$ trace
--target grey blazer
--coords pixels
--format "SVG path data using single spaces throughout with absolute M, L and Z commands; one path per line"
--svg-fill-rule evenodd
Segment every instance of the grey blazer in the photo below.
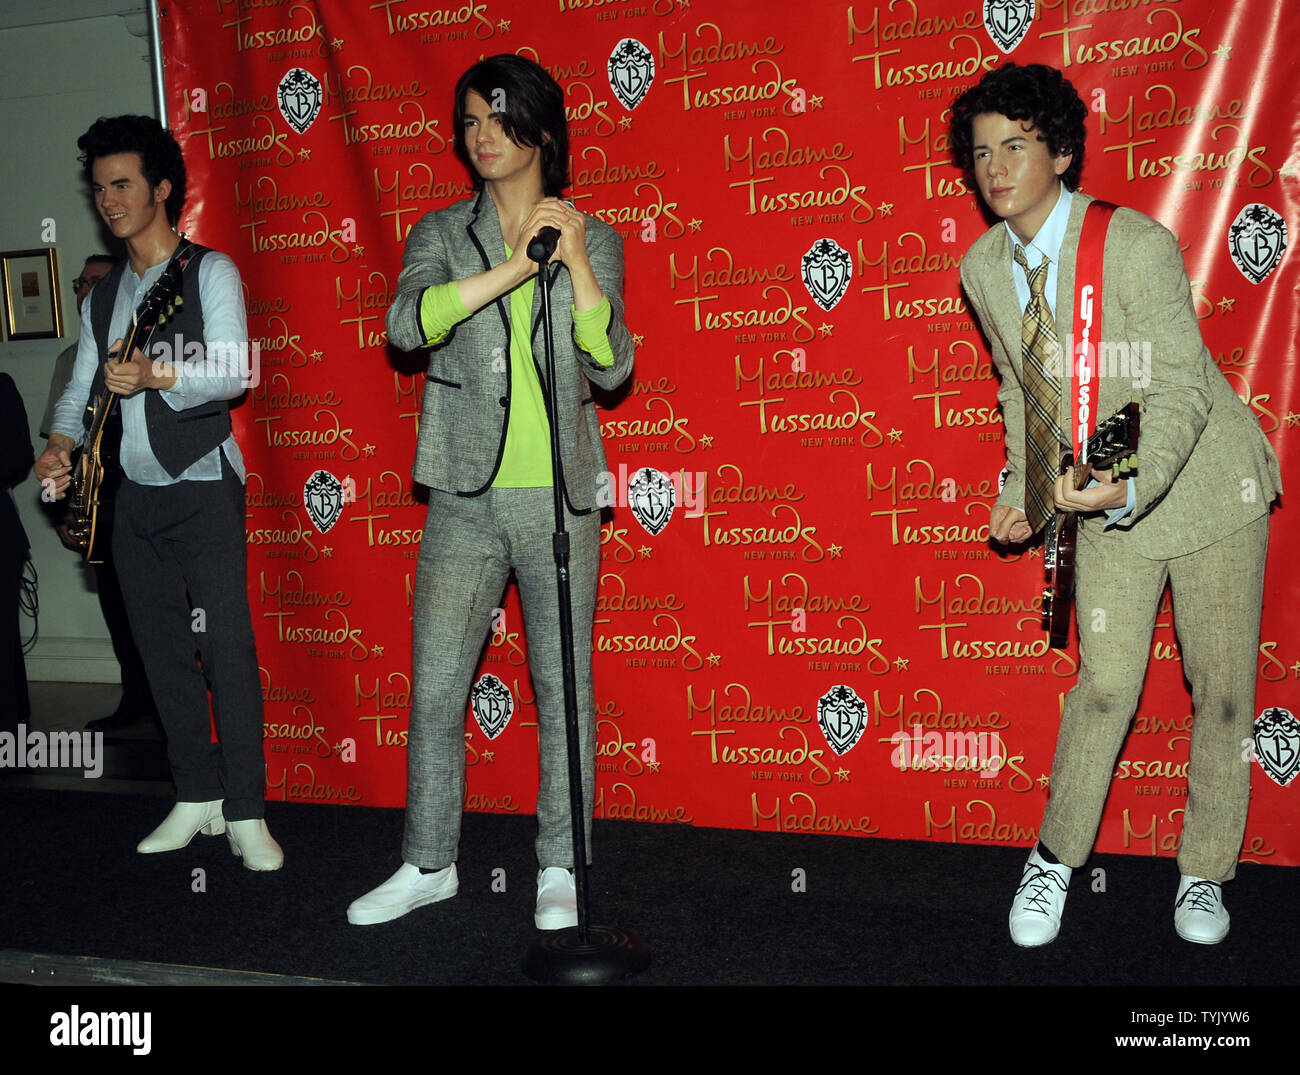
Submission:
M 493 352 L 509 356 L 510 320 L 508 296 L 501 296 L 455 326 L 430 352 L 413 472 L 414 479 L 432 488 L 467 496 L 478 496 L 492 486 L 502 459 L 512 387 L 509 361 L 493 363 Z M 634 344 L 624 323 L 622 238 L 608 224 L 587 215 L 585 229 L 589 258 L 598 282 L 612 309 L 608 334 L 615 361 L 609 368 L 598 364 L 574 341 L 572 317 L 573 289 L 567 268 L 555 262 L 550 267 L 559 415 L 558 420 L 566 499 L 570 510 L 581 515 L 596 509 L 599 476 L 607 467 L 589 382 L 610 390 L 630 375 Z M 393 304 L 386 315 L 389 341 L 408 352 L 428 346 L 418 316 L 424 289 L 483 272 L 505 260 L 504 242 L 494 202 L 485 190 L 477 196 L 425 215 L 409 232 Z M 545 360 L 541 312 L 541 288 L 535 289 L 531 341 L 539 379 L 546 395 Z
M 1231 388 L 1202 341 L 1185 268 L 1176 240 L 1164 226 L 1135 210 L 1119 208 L 1113 216 L 1105 244 L 1101 339 L 1150 348 L 1149 383 L 1134 385 L 1134 366 L 1101 377 L 1096 415 L 1103 420 L 1136 397 L 1142 406 L 1135 508 L 1123 521 L 1105 531 L 1107 539 L 1132 541 L 1139 555 L 1162 559 L 1194 552 L 1266 514 L 1282 487 L 1277 459 L 1256 418 Z M 1010 471 L 998 504 L 1024 507 L 1025 444 L 1020 342 L 1022 317 L 1014 285 L 1010 240 L 1000 222 L 974 242 L 961 264 L 962 283 L 988 340 L 1001 382 L 998 396 L 1006 426 L 1006 452 Z M 1075 192 L 1057 273 L 1057 322 L 1071 331 L 1076 257 L 1086 205 L 1094 199 Z M 1071 386 L 1062 384 L 1062 429 L 1070 430 Z

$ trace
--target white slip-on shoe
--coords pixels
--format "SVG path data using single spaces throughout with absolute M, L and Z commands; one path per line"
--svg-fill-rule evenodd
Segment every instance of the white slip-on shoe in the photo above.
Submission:
M 422 874 L 419 867 L 404 862 L 400 868 L 384 883 L 352 902 L 347 910 L 347 919 L 351 924 L 362 925 L 376 924 L 396 919 L 419 907 L 456 896 L 458 889 L 458 879 L 455 863 L 434 873 Z
M 549 867 L 540 871 L 538 875 L 538 890 L 535 914 L 535 926 L 541 930 L 555 930 L 578 926 L 574 875 L 568 869 L 560 867 Z

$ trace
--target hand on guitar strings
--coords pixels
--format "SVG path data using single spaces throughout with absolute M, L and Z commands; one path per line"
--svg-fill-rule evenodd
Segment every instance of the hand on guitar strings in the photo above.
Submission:
M 35 461 L 33 471 L 42 484 L 42 497 L 47 498 L 47 489 L 54 500 L 60 499 L 66 495 L 71 478 L 71 451 L 75 444 L 71 439 L 57 434 L 52 434 L 45 450 Z
M 177 380 L 169 364 L 150 361 L 139 348 L 134 349 L 129 360 L 121 361 L 116 358 L 123 341 L 119 338 L 110 348 L 111 359 L 105 364 L 105 386 L 119 396 L 128 396 L 145 389 L 165 390 L 174 386 Z
M 1058 510 L 1088 513 L 1112 510 L 1126 506 L 1128 495 L 1128 479 L 1115 481 L 1111 470 L 1093 470 L 1090 477 L 1095 483 L 1082 490 L 1075 490 L 1075 467 L 1070 467 L 1056 481 L 1054 495 L 1055 504 Z

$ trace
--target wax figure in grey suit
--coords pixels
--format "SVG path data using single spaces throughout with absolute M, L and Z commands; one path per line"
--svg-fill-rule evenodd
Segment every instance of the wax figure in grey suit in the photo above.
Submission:
M 558 421 L 571 549 L 570 569 L 579 719 L 588 834 L 594 797 L 594 707 L 590 645 L 599 562 L 599 493 L 606 466 L 590 384 L 612 389 L 629 376 L 633 344 L 623 321 L 621 239 L 612 228 L 557 199 L 567 174 L 568 143 L 562 91 L 541 67 L 514 55 L 481 61 L 462 77 L 455 93 L 458 149 L 476 177 L 477 195 L 421 219 L 410 231 L 387 325 L 390 342 L 407 351 L 431 346 L 413 474 L 431 493 L 417 570 L 413 621 L 413 698 L 409 735 L 407 812 L 401 866 L 388 881 L 350 904 L 347 918 L 356 925 L 387 921 L 455 894 L 465 761 L 464 720 L 470 682 L 512 569 L 519 583 L 539 725 L 538 876 L 537 927 L 550 930 L 576 924 L 557 599 L 551 538 L 554 527 L 548 422 Z M 548 415 L 542 396 L 544 358 L 539 289 L 532 295 L 536 266 L 524 256 L 528 241 L 545 225 L 562 233 L 550 267 L 559 414 Z
M 1178 858 L 1180 876 L 1174 927 L 1186 940 L 1216 944 L 1229 930 L 1220 884 L 1233 876 L 1246 822 L 1250 773 L 1248 742 L 1251 733 L 1269 509 L 1281 489 L 1277 460 L 1253 415 L 1232 391 L 1202 342 L 1178 245 L 1168 230 L 1139 212 L 1117 209 L 1106 237 L 1097 413 L 1102 420 L 1136 397 L 1143 408 L 1136 477 L 1074 491 L 1066 475 L 1055 482 L 1056 508 L 1080 512 L 1076 602 L 1081 661 L 1078 682 L 1067 698 L 1053 766 L 1049 804 L 1010 914 L 1011 937 L 1023 947 L 1047 943 L 1057 935 L 1071 869 L 1082 866 L 1092 848 L 1114 767 L 1141 693 L 1160 594 L 1170 582 L 1185 673 L 1192 686 L 1194 714 L 1187 804 Z M 1062 346 L 1071 330 L 1076 256 L 1088 197 L 1075 191 L 1082 165 L 1086 109 L 1068 81 L 1050 67 L 1008 65 L 990 73 L 953 106 L 953 148 L 999 223 L 978 239 L 962 261 L 962 284 L 990 344 L 1001 383 L 999 398 L 1006 426 L 1008 476 L 990 519 L 996 541 L 1025 542 L 1032 536 L 1025 514 L 1027 457 L 1022 317 L 1031 292 L 1027 274 L 1012 258 L 1019 245 L 1032 272 L 1047 258 L 1047 289 Z M 1071 430 L 1072 391 L 1068 379 L 1061 389 L 1060 429 Z

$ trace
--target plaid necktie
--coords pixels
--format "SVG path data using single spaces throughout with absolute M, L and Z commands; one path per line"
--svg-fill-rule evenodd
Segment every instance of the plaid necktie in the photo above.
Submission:
M 1050 308 L 1044 296 L 1049 259 L 1045 254 L 1039 266 L 1031 272 L 1022 247 L 1016 246 L 1013 257 L 1028 277 L 1031 295 L 1022 319 L 1022 377 L 1024 390 L 1027 461 L 1025 504 L 1027 520 L 1035 534 L 1051 516 L 1054 508 L 1053 486 L 1060 471 L 1060 451 L 1063 440 L 1059 423 L 1060 397 L 1060 349 Z

